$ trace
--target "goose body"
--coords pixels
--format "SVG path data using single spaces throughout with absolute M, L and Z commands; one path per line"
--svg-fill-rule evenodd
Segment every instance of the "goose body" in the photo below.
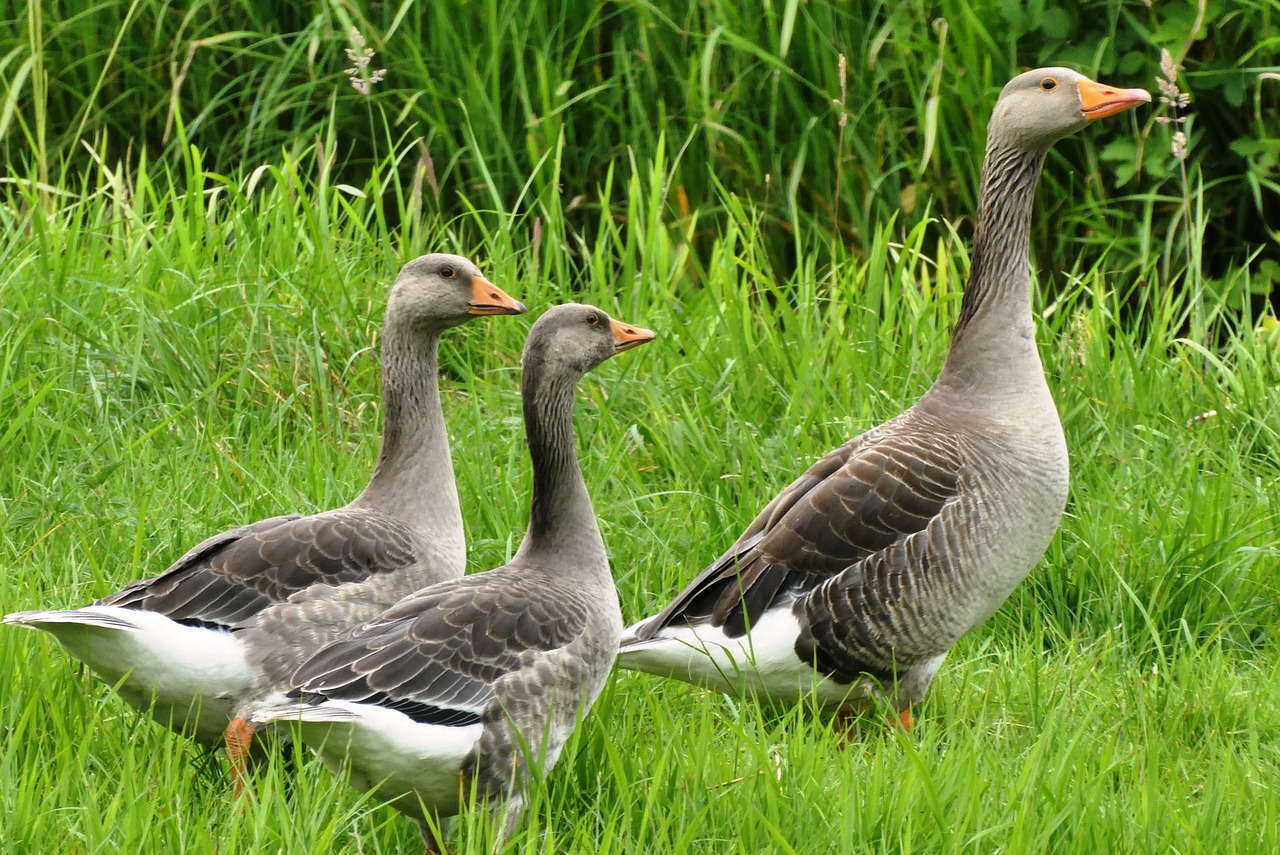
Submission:
M 316 653 L 294 673 L 288 693 L 267 701 L 249 714 L 255 726 L 296 720 L 295 736 L 316 749 L 330 767 L 350 769 L 350 784 L 373 792 L 419 823 L 429 851 L 439 847 L 427 818 L 455 816 L 474 792 L 501 817 L 503 838 L 512 833 L 521 815 L 528 778 L 551 770 L 574 727 L 600 692 L 615 659 L 622 618 L 605 550 L 577 460 L 572 437 L 572 408 L 575 386 L 583 374 L 617 352 L 653 339 L 653 333 L 618 323 L 594 307 L 572 304 L 551 308 L 532 328 L 525 348 L 522 395 L 534 483 L 528 530 L 516 555 L 503 567 L 425 588 Z
M 808 697 L 826 709 L 858 710 L 879 698 L 903 711 L 920 699 L 955 641 L 991 616 L 1042 556 L 1058 527 L 1068 493 L 1069 454 L 1036 346 L 1029 290 L 1028 233 L 1034 188 L 1051 143 L 1097 119 L 1151 99 L 1147 92 L 1106 87 L 1065 68 L 1046 68 L 1019 75 L 1003 89 L 991 119 L 969 281 L 946 362 L 935 384 L 909 410 L 826 454 L 766 506 L 732 546 L 687 586 L 663 611 L 624 630 L 619 665 L 735 693 L 753 693 L 789 703 Z
M 283 515 L 223 532 L 200 543 L 161 574 L 135 582 L 87 607 L 69 610 L 15 612 L 5 616 L 4 623 L 45 630 L 133 706 L 203 744 L 217 747 L 237 707 L 285 679 L 307 656 L 351 626 L 372 617 L 408 593 L 432 582 L 461 576 L 465 563 L 465 539 L 438 389 L 437 348 L 442 331 L 479 315 L 519 313 L 525 308 L 487 281 L 467 259 L 438 253 L 417 259 L 404 266 L 390 295 L 382 342 L 385 415 L 382 450 L 367 488 L 348 506 L 311 516 Z

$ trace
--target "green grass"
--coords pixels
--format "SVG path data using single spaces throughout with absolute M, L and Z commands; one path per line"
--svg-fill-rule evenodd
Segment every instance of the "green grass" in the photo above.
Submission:
M 375 345 L 385 295 L 399 263 L 427 250 L 461 251 L 481 259 L 488 277 L 539 312 L 554 302 L 580 298 L 661 333 L 658 342 L 609 362 L 585 381 L 578 409 L 578 444 L 629 620 L 653 611 L 719 551 L 793 474 L 835 444 L 907 407 L 940 367 L 968 261 L 948 223 L 881 222 L 864 247 L 819 265 L 809 248 L 829 245 L 821 231 L 796 231 L 797 275 L 774 281 L 766 216 L 722 190 L 723 228 L 670 216 L 670 159 L 620 161 L 602 195 L 625 189 L 624 217 L 600 206 L 588 227 L 570 229 L 557 196 L 539 202 L 539 248 L 533 252 L 533 214 L 485 209 L 445 220 L 431 214 L 393 159 L 418 156 L 403 143 L 358 188 L 331 183 L 305 147 L 245 173 L 213 174 L 188 150 L 182 166 L 189 195 L 172 190 L 162 165 L 106 162 L 42 198 L 34 189 L 0 219 L 0 609 L 75 606 L 161 569 L 202 536 L 255 518 L 342 505 L 363 485 L 377 450 L 379 415 Z M 810 710 L 776 711 L 641 675 L 617 674 L 534 802 L 509 852 L 820 853 L 845 852 L 1280 852 L 1280 336 L 1271 318 L 1227 322 L 1212 294 L 1162 278 L 1160 219 L 1152 220 L 1137 273 L 1105 263 L 1055 273 L 1064 284 L 1040 300 L 1042 349 L 1073 457 L 1069 512 L 1045 559 L 998 614 L 957 646 L 917 713 L 918 729 L 908 737 L 869 722 L 847 746 Z M 252 799 L 233 803 L 218 758 L 204 775 L 192 748 L 135 715 L 44 637 L 6 627 L 0 634 L 0 850 L 16 852 L 397 852 L 418 846 L 415 828 L 307 761 L 291 788 L 284 764 L 273 764 Z M 529 319 L 493 318 L 450 333 L 443 359 L 445 397 L 474 568 L 494 567 L 514 551 L 524 528 L 529 480 L 518 415 L 518 355 Z M 459 821 L 457 852 L 487 852 L 495 831 L 482 813 Z M 1193 312 L 1223 331 L 1211 346 L 1179 338 Z
M 632 153 L 641 164 L 667 157 L 669 192 L 700 215 L 700 250 L 733 218 L 720 193 L 726 187 L 759 209 L 763 247 L 777 276 L 788 279 L 799 266 L 793 233 L 813 229 L 826 237 L 804 247 L 825 262 L 833 243 L 865 248 L 890 215 L 927 223 L 931 215 L 968 229 L 988 107 L 1005 81 L 1025 68 L 1062 63 L 1117 85 L 1153 87 L 1164 47 L 1184 66 L 1178 84 L 1191 95 L 1191 162 L 1213 178 L 1205 186 L 1203 272 L 1214 279 L 1247 265 L 1270 286 L 1280 280 L 1262 261 L 1280 262 L 1276 229 L 1280 89 L 1276 0 L 1212 0 L 1198 29 L 1197 2 L 943 0 L 927 3 L 872 0 L 787 0 L 749 5 L 723 0 L 475 0 L 468 15 L 447 3 L 377 2 L 283 3 L 278 0 L 64 0 L 52 3 L 5 3 L 12 26 L 0 29 L 0 160 L 6 178 L 32 175 L 47 186 L 64 186 L 100 158 L 110 165 L 144 156 L 183 180 L 187 143 L 198 145 L 212 171 L 229 174 L 278 161 L 281 150 L 299 158 L 317 137 L 325 142 L 334 182 L 361 185 L 401 138 L 419 140 L 433 167 L 420 205 L 449 219 L 467 213 L 471 204 L 532 219 L 547 205 L 565 204 L 564 230 L 587 243 L 602 207 L 617 214 L 626 209 L 625 183 L 606 180 Z M 1060 146 L 1042 189 L 1032 248 L 1052 284 L 1082 256 L 1091 265 L 1106 251 L 1111 264 L 1135 275 L 1148 258 L 1142 204 L 1167 223 L 1182 191 L 1168 148 L 1172 127 L 1157 125 L 1155 109 L 1136 112 Z M 355 92 L 345 74 L 353 26 L 377 53 L 370 68 L 388 71 L 369 99 Z M 1185 266 L 1186 234 L 1173 227 L 1158 235 L 1176 272 Z M 1241 300 L 1239 283 L 1225 278 L 1220 287 Z M 406 175 L 420 157 L 417 150 L 399 169 Z

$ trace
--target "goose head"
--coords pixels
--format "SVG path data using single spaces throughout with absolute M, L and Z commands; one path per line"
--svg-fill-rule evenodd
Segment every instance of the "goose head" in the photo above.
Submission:
M 448 254 L 428 254 L 408 262 L 401 270 L 388 300 L 388 318 L 401 318 L 410 326 L 440 330 L 459 325 L 476 316 L 514 314 L 521 314 L 527 311 L 526 307 L 486 279 L 472 262 L 460 256 Z
M 1116 114 L 1152 99 L 1144 89 L 1123 89 L 1096 82 L 1066 67 L 1047 67 L 1026 72 L 1015 77 L 1004 87 L 998 99 L 989 127 L 990 139 L 1021 150 L 1046 150 L 1056 141 L 1078 131 L 1094 120 Z
M 539 370 L 581 376 L 617 353 L 653 340 L 656 336 L 654 332 L 614 320 L 603 310 L 590 305 L 572 303 L 554 306 L 541 316 L 530 330 L 522 359 L 526 372 Z

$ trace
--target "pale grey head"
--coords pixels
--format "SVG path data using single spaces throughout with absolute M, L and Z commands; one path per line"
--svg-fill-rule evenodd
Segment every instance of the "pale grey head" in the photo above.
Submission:
M 614 320 L 606 312 L 591 305 L 571 303 L 552 307 L 531 327 L 522 358 L 525 373 L 553 372 L 572 377 L 580 377 L 617 353 L 655 339 L 655 333 Z
M 417 329 L 438 331 L 459 325 L 477 316 L 526 313 L 526 307 L 486 279 L 472 262 L 461 256 L 437 253 L 422 256 L 407 263 L 401 270 L 388 299 L 387 318 Z
M 1081 129 L 1094 120 L 1112 115 L 1151 99 L 1150 94 L 1141 89 L 1123 89 L 1098 83 L 1066 67 L 1048 67 L 1028 71 L 1012 79 L 1003 89 L 998 99 L 989 127 L 991 142 L 1027 151 L 1046 150 L 1056 141 Z

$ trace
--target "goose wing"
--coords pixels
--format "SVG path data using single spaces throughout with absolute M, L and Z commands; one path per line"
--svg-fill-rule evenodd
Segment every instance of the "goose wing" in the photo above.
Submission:
M 572 589 L 544 579 L 537 580 L 502 569 L 432 586 L 401 601 L 374 621 L 360 627 L 317 652 L 293 675 L 291 695 L 309 702 L 339 700 L 377 705 L 397 710 L 422 723 L 459 726 L 479 723 L 494 695 L 494 684 L 508 673 L 536 666 L 538 653 L 556 650 L 576 639 L 585 628 L 589 612 Z
M 767 505 L 733 546 L 695 578 L 662 613 L 639 625 L 622 644 L 651 638 L 665 626 L 711 624 L 733 637 L 742 635 L 771 605 L 807 592 L 824 580 L 920 531 L 960 494 L 963 456 L 957 442 L 944 435 L 880 429 L 861 435 L 823 457 Z
M 416 555 L 414 534 L 407 526 L 391 518 L 370 512 L 342 509 L 312 516 L 288 515 L 271 518 L 215 535 L 199 544 L 159 575 L 131 583 L 122 590 L 99 601 L 97 605 L 114 605 L 161 613 L 175 621 L 189 625 L 233 628 L 265 608 L 315 584 L 338 585 L 362 580 L 374 574 L 396 570 L 414 562 Z

